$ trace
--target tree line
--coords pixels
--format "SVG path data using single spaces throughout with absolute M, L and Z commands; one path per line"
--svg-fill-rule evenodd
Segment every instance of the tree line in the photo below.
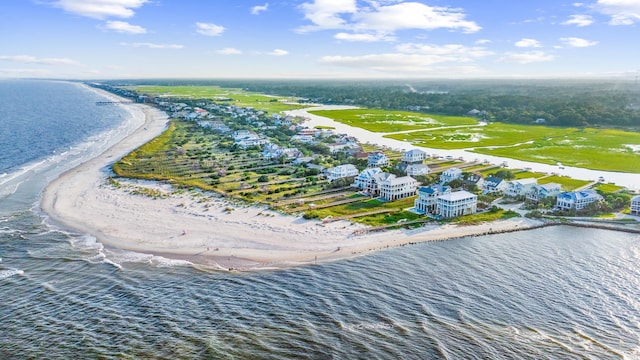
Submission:
M 390 110 L 406 110 L 445 115 L 467 115 L 472 109 L 480 110 L 478 117 L 484 120 L 521 124 L 532 124 L 538 119 L 544 119 L 544 124 L 552 126 L 591 127 L 603 127 L 640 129 L 640 86 L 633 81 L 525 80 L 512 81 L 502 80 L 459 80 L 437 81 L 400 80 L 386 81 L 362 80 L 138 80 L 128 80 L 112 83 L 132 85 L 144 84 L 159 85 L 214 85 L 282 96 L 294 96 L 304 99 L 301 101 L 328 104 L 346 104 Z

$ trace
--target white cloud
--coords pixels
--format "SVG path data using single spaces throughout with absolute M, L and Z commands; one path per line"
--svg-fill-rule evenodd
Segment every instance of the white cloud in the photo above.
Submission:
M 267 55 L 276 56 L 284 56 L 289 54 L 289 52 L 285 50 L 281 49 L 274 49 L 273 51 L 266 53 Z
M 384 41 L 395 41 L 396 39 L 395 37 L 384 34 L 356 33 L 352 34 L 353 33 L 347 33 L 341 32 L 334 35 L 334 39 L 345 41 L 373 42 Z
M 225 30 L 226 29 L 222 26 L 211 23 L 205 23 L 197 22 L 196 25 L 197 29 L 196 31 L 200 34 L 208 36 L 218 36 L 222 34 Z
M 109 17 L 114 17 L 127 18 L 131 17 L 135 14 L 134 9 L 137 9 L 149 1 L 147 0 L 57 0 L 50 4 L 56 7 L 61 8 L 67 12 L 83 16 L 101 19 Z
M 314 25 L 301 28 L 299 30 L 303 32 L 316 30 L 333 29 L 337 29 L 344 28 L 346 23 L 339 15 L 342 14 L 352 14 L 357 11 L 356 0 L 315 0 L 311 3 L 303 3 L 300 7 L 305 14 L 305 18 L 311 21 Z
M 256 15 L 257 15 L 261 12 L 268 10 L 269 4 L 267 3 L 263 4 L 265 5 L 261 5 L 253 6 L 251 9 L 251 14 Z
M 407 43 L 399 45 L 395 48 L 398 52 L 410 54 L 435 55 L 442 56 L 452 56 L 450 61 L 463 62 L 471 61 L 476 58 L 485 57 L 493 54 L 494 53 L 483 47 L 468 47 L 463 45 L 455 44 L 440 45 Z
M 475 66 L 471 65 L 465 66 L 433 66 L 437 64 L 452 61 L 456 58 L 452 56 L 429 55 L 413 54 L 389 53 L 385 54 L 373 54 L 361 56 L 325 56 L 320 59 L 320 64 L 352 68 L 361 70 L 394 74 L 405 74 L 415 76 L 455 76 L 481 72 L 481 70 Z
M 637 22 L 640 22 L 640 1 L 636 0 L 598 0 L 596 4 L 593 7 L 598 11 L 603 14 L 610 16 L 611 18 L 609 22 L 610 25 L 632 25 Z
M 466 33 L 473 33 L 478 31 L 482 28 L 475 23 L 470 21 L 464 20 L 465 14 L 459 9 L 440 7 L 433 7 L 417 2 L 405 2 L 397 4 L 377 7 L 374 11 L 362 11 L 353 16 L 356 20 L 355 28 L 374 29 L 378 31 L 387 31 L 392 32 L 397 30 L 410 29 L 415 29 L 430 30 L 442 28 L 451 29 L 456 29 Z
M 480 45 L 488 44 L 492 42 L 491 40 L 487 39 L 480 39 L 476 41 L 475 40 L 475 44 Z
M 223 48 L 225 49 L 217 50 L 216 52 L 217 54 L 224 55 L 237 55 L 242 54 L 242 51 L 238 49 L 234 48 Z
M 568 20 L 567 20 L 561 24 L 566 25 L 575 25 L 579 27 L 583 27 L 588 26 L 594 23 L 594 21 L 592 17 L 588 15 L 570 15 Z
M 0 56 L 0 60 L 7 61 L 22 63 L 36 64 L 47 65 L 61 65 L 78 66 L 80 67 L 85 65 L 73 60 L 66 58 L 38 58 L 33 56 L 27 55 L 16 55 L 12 56 Z
M 567 38 L 561 38 L 560 41 L 564 43 L 566 46 L 573 47 L 587 47 L 594 46 L 598 44 L 598 41 L 590 41 L 585 39 L 574 37 L 569 37 Z
M 538 48 L 542 47 L 541 43 L 537 40 L 528 38 L 523 38 L 515 43 L 516 48 L 517 47 L 526 48 Z
M 120 21 L 107 21 L 105 27 L 107 29 L 122 33 L 139 34 L 144 34 L 148 31 L 141 26 L 129 24 L 128 22 Z
M 473 21 L 464 20 L 466 16 L 461 9 L 455 8 L 429 6 L 420 2 L 386 1 L 367 1 L 367 6 L 358 7 L 356 0 L 313 0 L 315 2 L 305 3 L 300 6 L 306 18 L 314 24 L 297 29 L 302 32 L 325 30 L 348 30 L 356 33 L 350 37 L 356 39 L 356 34 L 384 34 L 391 35 L 395 32 L 401 30 L 416 29 L 423 30 L 446 29 L 458 30 L 467 33 L 473 33 L 478 31 L 482 28 Z M 371 36 L 360 36 L 366 41 L 371 41 Z
M 163 49 L 181 49 L 185 47 L 183 45 L 175 44 L 159 44 L 144 42 L 131 43 L 126 43 L 124 42 L 119 45 L 137 48 Z
M 500 59 L 500 62 L 511 63 L 517 63 L 524 64 L 538 62 L 542 62 L 551 61 L 555 58 L 553 55 L 547 54 L 542 51 L 530 51 L 532 52 L 518 53 L 508 53 Z

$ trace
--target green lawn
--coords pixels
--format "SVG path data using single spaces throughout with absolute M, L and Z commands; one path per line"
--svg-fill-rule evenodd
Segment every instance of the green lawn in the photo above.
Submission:
M 475 118 L 455 116 L 445 116 L 403 111 L 396 111 L 377 109 L 350 109 L 348 110 L 318 110 L 309 112 L 317 115 L 327 117 L 339 122 L 358 127 L 374 132 L 384 132 L 384 133 L 446 126 L 469 125 L 474 125 L 478 123 Z
M 563 176 L 552 175 L 538 180 L 538 184 L 556 183 L 561 185 L 563 191 L 572 191 L 576 189 L 586 185 L 592 181 L 581 180 L 575 179 L 569 177 Z
M 143 85 L 139 86 L 131 86 L 126 88 L 148 95 L 198 99 L 209 99 L 218 102 L 227 102 L 233 105 L 245 107 L 250 106 L 272 113 L 276 113 L 282 111 L 309 107 L 306 105 L 302 105 L 285 103 L 282 101 L 293 102 L 297 102 L 297 99 L 292 97 L 277 97 L 251 92 L 245 91 L 241 89 L 223 88 L 218 86 L 158 86 Z

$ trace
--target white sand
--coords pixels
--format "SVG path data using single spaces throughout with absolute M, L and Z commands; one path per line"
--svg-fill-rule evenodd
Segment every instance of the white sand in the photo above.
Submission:
M 326 223 L 281 214 L 258 207 L 229 204 L 225 199 L 213 194 L 179 192 L 166 185 L 151 182 L 125 181 L 120 188 L 109 184 L 107 180 L 112 163 L 159 134 L 166 128 L 166 114 L 145 105 L 128 105 L 139 107 L 146 115 L 145 123 L 132 134 L 101 155 L 65 173 L 48 185 L 43 194 L 41 207 L 55 222 L 94 236 L 106 246 L 180 259 L 223 269 L 253 269 L 283 267 L 345 258 L 376 250 L 416 242 L 439 240 L 496 232 L 518 230 L 538 225 L 538 222 L 523 218 L 471 226 L 430 226 L 415 230 L 400 230 L 354 235 L 355 231 L 366 227 L 345 221 Z M 150 187 L 165 192 L 167 197 L 157 198 L 133 194 L 135 188 Z

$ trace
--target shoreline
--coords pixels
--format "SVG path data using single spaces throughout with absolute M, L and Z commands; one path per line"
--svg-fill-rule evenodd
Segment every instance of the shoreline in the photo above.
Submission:
M 165 113 L 148 105 L 134 104 L 145 116 L 144 123 L 124 138 L 99 155 L 62 174 L 48 185 L 42 193 L 40 208 L 56 223 L 93 236 L 106 247 L 188 261 L 193 264 L 221 270 L 256 270 L 279 269 L 350 258 L 379 250 L 423 242 L 454 239 L 538 228 L 546 225 L 543 221 L 524 218 L 516 218 L 475 225 L 431 225 L 409 230 L 392 230 L 353 235 L 365 225 L 343 221 L 338 221 L 325 224 L 316 220 L 306 220 L 299 216 L 285 215 L 268 209 L 264 206 L 238 205 L 216 194 L 199 191 L 176 190 L 164 183 L 127 179 L 117 179 L 118 185 L 109 184 L 110 164 L 166 130 L 168 119 Z M 136 194 L 143 188 L 150 188 L 164 195 L 158 197 Z

